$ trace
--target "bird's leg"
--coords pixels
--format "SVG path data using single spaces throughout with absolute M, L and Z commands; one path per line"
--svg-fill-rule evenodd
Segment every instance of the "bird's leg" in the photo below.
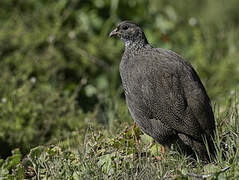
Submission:
M 158 160 L 162 160 L 164 157 L 166 153 L 166 148 L 168 147 L 161 145 L 161 154 L 157 156 L 154 157 Z
M 166 152 L 165 146 L 161 146 L 161 153 L 163 154 L 167 153 Z
M 138 148 L 139 148 L 139 142 L 136 135 L 135 130 L 136 127 L 137 129 L 137 124 L 134 122 L 132 129 L 133 128 L 135 142 L 135 143 Z

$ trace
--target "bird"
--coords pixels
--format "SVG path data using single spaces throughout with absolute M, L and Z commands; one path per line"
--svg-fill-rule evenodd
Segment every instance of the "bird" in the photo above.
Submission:
M 172 144 L 177 144 L 181 151 L 188 155 L 192 155 L 206 161 L 210 159 L 210 156 L 215 154 L 214 138 L 215 136 L 215 121 L 210 99 L 197 73 L 189 62 L 173 51 L 161 48 L 154 48 L 148 41 L 144 32 L 138 24 L 130 21 L 123 21 L 117 25 L 115 29 L 109 34 L 109 37 L 116 37 L 124 42 L 124 52 L 121 60 L 119 69 L 127 105 L 130 113 L 135 122 L 143 132 L 150 136 L 161 145 L 170 148 Z

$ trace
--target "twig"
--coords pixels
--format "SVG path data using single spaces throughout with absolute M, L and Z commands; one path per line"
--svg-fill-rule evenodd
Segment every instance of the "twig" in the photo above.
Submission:
M 219 123 L 221 124 L 218 124 L 217 128 L 218 126 L 218 128 L 223 126 L 223 125 L 226 121 L 228 119 L 229 115 L 227 114 L 225 118 L 224 116 L 224 119 Z
M 116 150 L 118 149 L 113 149 L 115 150 L 105 152 L 104 155 L 111 154 L 118 151 Z
M 213 175 L 214 174 L 202 175 L 191 173 L 187 173 L 187 175 L 193 177 L 203 179 L 205 179 Z
M 218 173 L 219 173 L 219 174 L 224 172 L 228 170 L 229 169 L 230 169 L 229 165 L 228 167 L 226 167 L 220 170 L 220 172 L 214 173 L 212 174 L 202 175 L 191 173 L 187 173 L 187 175 L 193 177 L 201 179 L 205 179 L 210 177 Z

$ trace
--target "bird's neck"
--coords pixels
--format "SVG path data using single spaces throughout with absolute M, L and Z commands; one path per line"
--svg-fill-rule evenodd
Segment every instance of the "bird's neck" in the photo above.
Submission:
M 124 46 L 125 48 L 124 55 L 130 56 L 134 56 L 138 54 L 144 49 L 150 47 L 151 47 L 147 41 L 146 39 L 142 39 L 137 41 L 132 41 L 130 40 L 124 41 Z

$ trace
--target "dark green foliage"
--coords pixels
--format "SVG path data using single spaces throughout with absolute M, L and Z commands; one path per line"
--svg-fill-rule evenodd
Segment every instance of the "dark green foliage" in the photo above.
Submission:
M 56 1 L 48 0 L 0 0 L 0 153 L 0 157 L 5 159 L 0 161 L 1 177 L 13 178 L 17 173 L 20 180 L 23 176 L 23 170 L 19 164 L 20 158 L 29 153 L 31 148 L 44 144 L 58 144 L 63 148 L 61 153 L 52 155 L 44 166 L 39 166 L 49 155 L 40 154 L 45 157 L 34 162 L 41 173 L 50 173 L 52 178 L 63 176 L 69 176 L 86 178 L 105 178 L 106 171 L 111 176 L 112 170 L 107 167 L 114 163 L 114 153 L 105 156 L 98 154 L 96 158 L 91 157 L 87 159 L 85 155 L 86 151 L 80 150 L 80 158 L 73 150 L 83 149 L 83 141 L 88 127 L 94 127 L 96 131 L 89 136 L 88 140 L 97 143 L 92 147 L 98 147 L 98 143 L 93 138 L 100 126 L 102 134 L 102 149 L 108 150 L 112 148 L 108 141 L 117 143 L 119 135 L 132 122 L 125 103 L 118 70 L 118 66 L 123 50 L 123 43 L 108 38 L 108 34 L 117 23 L 125 19 L 132 20 L 140 24 L 144 29 L 149 41 L 156 47 L 168 48 L 177 52 L 191 62 L 199 74 L 212 100 L 218 104 L 216 111 L 219 138 L 230 131 L 232 132 L 227 141 L 235 145 L 234 138 L 239 133 L 238 118 L 238 104 L 236 99 L 238 91 L 239 73 L 239 34 L 238 30 L 239 4 L 237 0 L 226 1 L 222 0 L 181 1 L 155 0 L 150 1 L 142 0 L 136 1 L 118 0 L 96 0 L 92 1 L 64 0 Z M 168 159 L 155 164 L 148 163 L 143 160 L 141 164 L 129 158 L 122 153 L 119 158 L 124 158 L 124 165 L 120 166 L 121 160 L 117 160 L 116 164 L 119 168 L 113 178 L 121 176 L 130 177 L 134 173 L 146 171 L 147 176 L 166 177 L 168 172 L 181 178 L 185 176 L 185 170 L 189 165 L 183 157 L 172 154 L 167 155 Z M 234 156 L 230 148 L 228 161 L 224 161 L 220 158 L 215 165 L 217 170 L 226 166 L 231 165 L 230 173 L 225 176 L 238 176 L 238 154 Z M 129 141 L 129 151 L 132 155 L 138 149 L 131 146 L 133 142 Z M 62 159 L 69 159 L 71 152 L 77 160 L 75 166 L 72 160 L 66 161 Z M 211 173 L 211 170 L 202 171 L 200 167 L 192 172 L 199 173 Z M 15 147 L 21 149 L 7 159 Z M 142 171 L 132 170 L 129 166 L 139 166 Z M 55 169 L 49 169 L 53 163 Z M 60 172 L 64 166 L 65 172 Z M 109 141 L 105 137 L 111 137 Z M 123 171 L 118 171 L 121 167 Z M 72 168 L 76 169 L 73 173 Z M 80 173 L 75 175 L 76 171 Z
M 8 157 L 6 161 L 0 160 L 0 177 L 6 177 L 11 178 L 16 177 L 20 179 L 23 177 L 30 177 L 34 179 L 42 179 L 46 178 L 57 179 L 130 179 L 134 178 L 139 179 L 157 179 L 161 178 L 178 179 L 194 179 L 194 177 L 209 177 L 212 179 L 219 179 L 238 178 L 239 166 L 238 150 L 233 150 L 233 146 L 239 147 L 236 134 L 238 134 L 238 123 L 233 123 L 237 118 L 229 110 L 230 118 L 226 118 L 231 127 L 225 126 L 221 132 L 231 132 L 230 136 L 223 140 L 221 136 L 217 135 L 215 142 L 219 148 L 222 141 L 228 144 L 228 148 L 226 152 L 226 159 L 222 159 L 222 152 L 220 148 L 215 160 L 209 164 L 203 164 L 183 155 L 178 153 L 173 146 L 171 151 L 167 151 L 163 156 L 161 153 L 161 148 L 159 144 L 152 144 L 149 136 L 142 134 L 137 126 L 128 128 L 123 131 L 114 137 L 107 138 L 99 129 L 93 128 L 88 128 L 85 134 L 84 144 L 80 143 L 80 146 L 75 150 L 69 141 L 67 146 L 62 143 L 45 147 L 41 146 L 31 149 L 30 153 L 20 162 L 21 155 L 19 150 L 15 150 L 12 156 Z M 76 135 L 74 141 L 79 140 L 82 136 Z M 216 112 L 222 117 L 222 113 Z M 233 110 L 233 106 L 228 109 Z

